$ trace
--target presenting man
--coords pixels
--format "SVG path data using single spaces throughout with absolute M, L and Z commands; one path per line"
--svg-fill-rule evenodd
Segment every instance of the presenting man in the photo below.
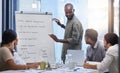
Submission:
M 72 4 L 71 3 L 67 3 L 64 8 L 65 14 L 67 18 L 67 21 L 66 26 L 62 24 L 61 24 L 59 20 L 55 18 L 53 20 L 60 26 L 65 29 L 64 39 L 58 39 L 54 34 L 50 34 L 50 37 L 57 42 L 63 43 L 62 54 L 61 58 L 62 58 L 64 64 L 65 62 L 65 57 L 66 59 L 65 55 L 67 54 L 67 50 L 69 49 L 76 50 L 81 50 L 82 44 L 83 29 L 81 22 L 78 20 L 74 13 L 75 9 L 74 9 Z

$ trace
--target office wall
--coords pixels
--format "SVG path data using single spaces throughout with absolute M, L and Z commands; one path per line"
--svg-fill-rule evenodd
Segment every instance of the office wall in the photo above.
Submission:
M 2 29 L 2 0 L 0 0 L 0 41 L 1 43 L 1 39 Z
M 30 12 L 28 11 L 36 12 L 40 12 L 40 1 L 42 0 L 19 0 L 18 6 L 19 4 L 18 9 L 19 11 L 23 11 Z

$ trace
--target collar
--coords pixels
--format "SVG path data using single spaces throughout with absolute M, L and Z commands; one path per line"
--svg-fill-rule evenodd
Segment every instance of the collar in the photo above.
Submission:
M 97 48 L 98 44 L 98 42 L 97 40 L 94 46 L 94 48 Z

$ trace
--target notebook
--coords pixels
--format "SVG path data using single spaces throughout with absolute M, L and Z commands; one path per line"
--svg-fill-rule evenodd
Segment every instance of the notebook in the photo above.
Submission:
M 72 55 L 72 61 L 76 63 L 77 66 L 83 66 L 84 60 L 84 51 L 82 50 L 67 50 L 67 55 L 70 54 Z

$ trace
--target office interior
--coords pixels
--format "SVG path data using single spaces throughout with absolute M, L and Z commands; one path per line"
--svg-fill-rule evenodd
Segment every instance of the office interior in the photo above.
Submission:
M 0 0 L 0 35 L 0 41 L 1 43 L 1 39 L 2 33 L 3 31 L 9 28 L 15 30 L 16 30 L 15 17 L 15 12 L 17 11 L 34 12 L 38 12 L 42 13 L 46 12 L 50 12 L 52 13 L 52 17 L 59 18 L 62 23 L 66 23 L 66 18 L 64 12 L 64 5 L 69 2 L 70 3 L 72 3 L 74 5 L 75 11 L 76 16 L 78 17 L 82 24 L 84 29 L 84 31 L 88 28 L 92 28 L 98 31 L 99 35 L 98 39 L 102 41 L 103 39 L 103 35 L 108 32 L 113 32 L 119 35 L 120 31 L 120 1 L 118 0 Z M 59 38 L 63 38 L 64 34 L 64 30 L 57 26 L 55 22 L 52 22 L 53 26 L 54 34 L 56 34 Z M 61 57 L 62 44 L 58 43 L 55 43 L 55 55 L 56 61 L 59 61 Z M 82 46 L 82 50 L 86 51 L 86 46 L 87 46 L 84 40 L 84 35 L 83 38 L 83 42 L 82 40 L 83 45 Z

